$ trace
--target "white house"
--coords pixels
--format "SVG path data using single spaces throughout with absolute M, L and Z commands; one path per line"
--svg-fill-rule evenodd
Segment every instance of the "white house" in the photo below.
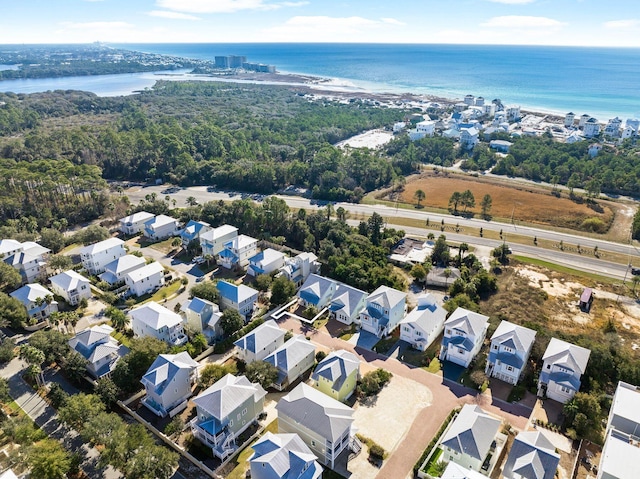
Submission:
M 132 319 L 132 328 L 136 337 L 143 337 L 150 336 L 164 341 L 172 345 L 179 345 L 183 344 L 187 341 L 187 337 L 184 333 L 183 328 L 183 324 L 181 316 L 171 311 L 155 302 L 152 301 L 132 310 L 129 313 Z
M 193 435 L 210 448 L 219 459 L 223 460 L 233 454 L 238 448 L 236 438 L 249 427 L 257 422 L 257 418 L 264 408 L 264 399 L 266 392 L 259 384 L 250 382 L 244 375 L 238 377 L 228 374 L 197 396 L 193 401 L 196 406 L 197 414 L 190 424 Z
M 404 122 L 395 122 L 393 126 L 393 133 L 398 133 L 402 131 L 406 128 L 406 123 Z
M 146 261 L 145 258 L 134 255 L 127 254 L 109 263 L 104 267 L 105 271 L 99 275 L 100 280 L 104 281 L 111 285 L 116 285 L 120 283 L 124 283 L 126 274 L 142 267 L 146 265 Z
M 479 142 L 479 131 L 474 127 L 469 128 L 460 128 L 460 147 L 463 149 L 473 149 L 475 145 Z
M 422 351 L 427 349 L 443 330 L 447 312 L 443 307 L 437 304 L 435 296 L 431 294 L 424 294 L 417 298 L 417 307 L 408 314 L 400 322 L 400 339 L 407 342 L 415 349 Z
M 199 240 L 202 235 L 213 228 L 207 223 L 202 221 L 190 220 L 180 234 L 182 242 L 182 246 L 186 248 L 192 241 Z
M 37 283 L 31 283 L 23 286 L 9 295 L 20 301 L 26 308 L 29 318 L 29 324 L 24 328 L 29 331 L 44 328 L 47 324 L 47 319 L 51 313 L 58 311 L 58 303 L 53 298 L 53 293 Z
M 88 299 L 92 297 L 92 293 L 90 287 L 90 282 L 87 278 L 72 270 L 70 270 L 51 277 L 49 280 L 51 284 L 51 288 L 54 293 L 64 298 L 67 303 L 73 306 L 77 305 L 83 298 Z
M 578 127 L 580 128 L 584 128 L 585 125 L 588 120 L 592 118 L 590 115 L 585 113 L 586 114 L 581 115 L 579 119 L 579 122 Z
M 210 340 L 222 336 L 223 332 L 220 323 L 221 313 L 218 306 L 214 303 L 205 299 L 194 297 L 193 299 L 187 300 L 181 309 L 185 313 L 186 319 L 186 324 L 189 331 L 193 333 L 202 333 Z
M 406 313 L 406 293 L 397 290 L 386 286 L 380 286 L 372 293 L 367 298 L 365 307 L 361 312 L 359 317 L 361 328 L 381 338 L 391 333 L 399 323 Z
M 640 407 L 640 389 L 636 386 L 620 381 L 614 395 L 608 419 L 604 445 L 598 470 L 597 479 L 624 479 L 637 477 L 637 466 L 640 462 Z
M 23 250 L 22 243 L 16 240 L 10 239 L 2 239 L 0 242 L 0 259 L 2 259 L 19 252 Z
M 554 479 L 560 459 L 560 455 L 556 452 L 554 444 L 540 431 L 519 432 L 516 436 L 502 471 L 504 479 Z
M 536 331 L 503 320 L 494 333 L 491 338 L 491 344 L 486 366 L 485 372 L 488 376 L 493 377 L 514 385 L 520 380 L 527 364 L 528 359 L 535 340 Z
M 162 240 L 178 234 L 179 228 L 179 224 L 178 220 L 169 216 L 160 214 L 144 223 L 144 230 L 143 232 L 144 236 L 151 240 Z
M 508 153 L 511 146 L 512 146 L 512 142 L 511 142 L 504 140 L 491 140 L 489 144 L 490 148 L 502 153 Z
M 128 352 L 128 348 L 120 344 L 111 334 L 115 330 L 104 323 L 79 332 L 68 341 L 69 346 L 87 360 L 87 372 L 93 377 L 97 379 L 111 374 L 115 368 L 117 361 Z
M 501 421 L 487 414 L 477 405 L 465 404 L 441 440 L 442 455 L 441 460 L 452 462 L 469 469 L 480 471 L 487 456 L 491 451 L 495 456 L 495 452 L 492 447 L 501 426 Z
M 538 382 L 538 396 L 546 397 L 562 403 L 569 401 L 579 390 L 581 382 L 581 376 L 585 372 L 591 351 L 587 349 L 558 339 L 552 338 L 542 358 L 543 366 Z
M 200 242 L 203 254 L 204 255 L 216 256 L 223 250 L 223 245 L 238 236 L 238 228 L 230 225 L 223 225 L 204 232 L 200 236 Z
M 566 128 L 570 128 L 573 127 L 574 122 L 575 118 L 575 114 L 572 112 L 570 112 L 565 115 L 564 123 L 564 127 Z
M 223 244 L 223 250 L 217 255 L 217 261 L 220 266 L 230 269 L 237 266 L 241 268 L 246 268 L 249 263 L 249 259 L 257 254 L 258 244 L 258 240 L 252 237 L 245 235 L 240 235 Z
M 275 351 L 263 360 L 275 366 L 278 370 L 278 376 L 276 381 L 271 385 L 278 390 L 281 391 L 287 388 L 306 372 L 310 370 L 313 366 L 315 361 L 315 346 L 302 335 L 294 335 L 280 347 Z
M 306 281 L 310 274 L 318 273 L 320 269 L 320 265 L 315 254 L 307 252 L 303 252 L 292 258 L 285 258 L 285 265 L 280 269 L 280 273 L 293 282 L 298 288 Z
M 129 272 L 124 275 L 125 283 L 129 288 L 130 293 L 131 293 L 138 297 L 154 292 L 165 284 L 164 275 L 164 267 L 158 262 L 155 261 L 146 265 Z
M 358 321 L 360 314 L 365 307 L 368 295 L 367 293 L 356 288 L 340 283 L 339 282 L 336 290 L 329 304 L 329 309 L 330 317 L 340 322 L 348 325 Z
M 258 291 L 243 284 L 237 285 L 224 281 L 218 281 L 217 287 L 220 297 L 220 306 L 221 310 L 232 309 L 238 312 L 247 320 L 251 319 L 256 304 L 258 300 Z
M 622 124 L 622 120 L 618 117 L 609 120 L 603 132 L 604 135 L 614 138 L 618 138 L 620 135 L 620 131 Z
M 14 267 L 20 274 L 24 283 L 31 283 L 35 282 L 39 279 L 44 279 L 46 276 L 46 262 L 49 256 L 50 249 L 42 246 L 37 243 L 28 241 L 20 244 L 20 250 L 5 255 L 4 262 Z
M 441 479 L 486 479 L 487 476 L 480 473 L 471 469 L 466 468 L 457 464 L 454 462 L 449 462 L 446 467 L 440 478 Z
M 600 125 L 596 118 L 590 118 L 584 125 L 583 133 L 586 138 L 590 138 L 596 136 L 600 133 Z
M 155 215 L 144 211 L 140 211 L 127 216 L 119 220 L 120 227 L 119 228 L 122 233 L 126 235 L 136 235 L 143 232 L 145 223 L 154 218 Z
M 127 254 L 123 241 L 117 238 L 111 238 L 85 247 L 80 250 L 81 259 L 85 269 L 92 275 L 97 275 L 105 271 L 106 265 Z
M 142 378 L 141 382 L 145 387 L 146 395 L 141 403 L 157 416 L 164 417 L 168 415 L 172 417 L 186 407 L 187 400 L 192 396 L 192 384 L 195 379 L 198 363 L 193 360 L 186 351 L 176 354 L 160 354 L 152 364 Z
M 521 117 L 520 106 L 510 106 L 505 109 L 506 117 L 506 121 L 510 123 L 517 122 Z
M 315 274 L 311 274 L 300 288 L 297 294 L 300 304 L 305 307 L 313 306 L 319 310 L 322 310 L 329 302 L 335 293 L 337 288 L 337 282 L 328 278 Z
M 323 470 L 313 453 L 297 434 L 275 434 L 268 432 L 255 443 L 251 447 L 254 452 L 249 460 L 252 479 L 321 479 Z
M 249 259 L 249 265 L 246 273 L 253 277 L 263 274 L 270 274 L 284 267 L 286 258 L 286 254 L 271 248 L 267 248 Z
M 488 325 L 488 317 L 462 308 L 458 307 L 445 322 L 445 330 L 439 357 L 442 360 L 447 360 L 460 365 L 466 368 L 480 350 L 485 337 Z
M 235 342 L 237 356 L 243 361 L 248 364 L 254 361 L 261 361 L 271 354 L 283 345 L 286 332 L 282 329 L 272 320 L 268 320 Z
M 331 468 L 335 468 L 335 461 L 342 452 L 348 453 L 354 433 L 352 428 L 354 420 L 352 408 L 305 384 L 301 383 L 292 391 L 278 401 L 276 408 L 278 415 L 278 433 L 296 433 L 318 458 L 319 462 Z

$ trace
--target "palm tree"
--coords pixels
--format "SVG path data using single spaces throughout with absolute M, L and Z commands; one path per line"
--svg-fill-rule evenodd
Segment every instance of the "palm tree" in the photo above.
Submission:
M 468 244 L 463 242 L 459 246 L 459 263 L 461 263 L 463 254 L 470 249 Z
M 189 196 L 188 198 L 187 196 L 186 203 L 190 206 L 194 206 L 198 204 L 198 203 L 195 197 L 191 196 Z
M 420 205 L 420 202 L 424 200 L 426 197 L 426 195 L 424 191 L 420 189 L 419 189 L 414 193 L 414 197 L 417 201 L 417 206 L 419 209 Z

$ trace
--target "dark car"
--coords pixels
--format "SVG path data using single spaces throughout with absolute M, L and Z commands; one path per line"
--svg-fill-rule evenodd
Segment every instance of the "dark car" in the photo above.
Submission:
M 634 275 L 640 275 L 640 268 L 638 268 L 632 267 L 631 269 L 631 273 Z

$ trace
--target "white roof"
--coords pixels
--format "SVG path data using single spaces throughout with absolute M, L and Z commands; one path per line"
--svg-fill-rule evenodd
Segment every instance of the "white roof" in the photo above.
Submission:
M 226 224 L 215 228 L 214 228 L 202 234 L 201 235 L 201 239 L 205 239 L 209 241 L 213 241 L 227 235 L 238 231 L 237 227 Z
M 611 414 L 632 422 L 638 426 L 638 430 L 640 430 L 640 388 L 624 382 L 620 381 L 615 392 L 611 408 Z
M 468 334 L 472 334 L 473 336 L 477 336 L 486 328 L 489 317 L 468 310 L 464 308 L 458 307 L 445 322 L 445 327 L 458 329 Z
M 16 240 L 10 239 L 2 239 L 0 242 L 0 255 L 3 255 L 9 252 L 22 249 L 22 243 Z
M 18 476 L 10 469 L 4 472 L 5 473 L 0 474 L 0 479 L 18 479 Z
M 570 369 L 578 372 L 582 374 L 585 372 L 591 351 L 587 349 L 561 340 L 556 338 L 552 338 L 542 358 L 543 362 L 547 361 L 561 366 L 565 365 Z
M 405 301 L 407 294 L 398 290 L 385 286 L 380 286 L 367 297 L 367 302 L 378 304 L 384 308 L 391 310 L 399 303 Z
M 529 351 L 535 339 L 536 333 L 535 331 L 525 327 L 517 325 L 508 321 L 503 320 L 494 333 L 491 338 L 491 343 L 501 344 L 519 351 Z
M 236 341 L 234 345 L 242 349 L 248 350 L 254 353 L 261 351 L 268 345 L 279 339 L 284 337 L 286 333 L 283 329 L 279 328 L 277 324 L 274 320 L 268 320 Z
M 70 291 L 78 288 L 80 283 L 89 283 L 88 279 L 73 270 L 69 270 L 64 272 L 57 275 L 51 277 L 49 280 L 51 283 L 56 285 L 65 291 Z
M 51 250 L 35 242 L 29 241 L 22 243 L 22 245 L 24 252 L 34 256 L 40 256 L 49 253 Z
M 197 396 L 193 401 L 198 407 L 203 409 L 217 419 L 222 420 L 235 410 L 249 398 L 253 396 L 256 402 L 265 396 L 266 392 L 260 384 L 252 383 L 244 376 L 237 377 L 231 374 L 227 375 L 215 383 Z
M 637 478 L 637 470 L 640 463 L 640 447 L 630 443 L 615 436 L 615 431 L 611 430 L 607 436 L 599 466 L 599 470 L 603 473 L 602 477 L 610 477 L 622 479 L 628 479 Z
M 159 273 L 163 273 L 164 269 L 162 265 L 158 262 L 153 262 L 149 264 L 136 269 L 126 274 L 130 279 L 134 283 L 153 275 Z
M 122 223 L 136 223 L 142 221 L 146 221 L 154 217 L 155 215 L 144 211 L 140 211 L 120 219 L 119 221 Z
M 254 238 L 247 235 L 240 235 L 230 241 L 231 243 L 231 248 L 238 250 L 251 245 L 258 242 L 258 240 Z
M 134 321 L 139 321 L 150 326 L 153 329 L 158 330 L 163 327 L 173 327 L 183 322 L 181 316 L 160 305 L 153 301 L 134 309 L 129 312 Z
M 319 362 L 312 375 L 312 379 L 317 381 L 321 376 L 330 381 L 334 390 L 339 391 L 348 377 L 355 371 L 359 371 L 360 361 L 356 355 L 346 350 L 338 350 L 332 352 Z
M 251 466 L 255 464 L 258 469 L 259 473 L 267 472 L 264 477 L 281 478 L 296 478 L 315 479 L 321 477 L 322 468 L 316 461 L 316 457 L 308 447 L 297 434 L 275 434 L 268 432 L 251 446 L 255 453 L 250 457 Z M 309 462 L 313 464 L 307 469 Z
M 452 461 L 448 463 L 447 467 L 441 477 L 441 479 L 486 479 L 487 476 L 483 475 L 478 472 L 473 470 L 459 465 Z
M 426 294 L 418 297 L 418 306 L 407 315 L 400 321 L 400 325 L 411 325 L 425 333 L 429 333 L 444 323 L 447 312 L 443 307 L 437 304 L 435 296 L 431 294 Z
M 26 285 L 11 293 L 10 296 L 14 297 L 26 305 L 30 303 L 34 303 L 38 298 L 44 299 L 48 295 L 53 297 L 53 293 L 39 284 L 37 283 L 32 283 Z
M 161 227 L 172 223 L 177 224 L 178 220 L 169 216 L 161 214 L 150 220 L 145 222 L 145 226 L 149 226 L 157 229 Z
M 142 266 L 146 264 L 146 260 L 142 257 L 136 256 L 131 254 L 127 254 L 117 259 L 110 263 L 105 266 L 105 270 L 117 275 L 123 272 L 128 271 L 134 268 Z
M 110 238 L 105 240 L 85 247 L 80 250 L 81 254 L 93 255 L 111 248 L 124 245 L 124 241 L 118 238 Z

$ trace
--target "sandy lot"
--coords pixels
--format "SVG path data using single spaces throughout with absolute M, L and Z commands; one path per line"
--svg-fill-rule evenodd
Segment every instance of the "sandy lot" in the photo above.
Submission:
M 337 147 L 341 147 L 348 146 L 354 148 L 363 148 L 376 149 L 387 143 L 393 138 L 393 134 L 390 132 L 382 130 L 371 130 L 352 137 L 336 144 Z

